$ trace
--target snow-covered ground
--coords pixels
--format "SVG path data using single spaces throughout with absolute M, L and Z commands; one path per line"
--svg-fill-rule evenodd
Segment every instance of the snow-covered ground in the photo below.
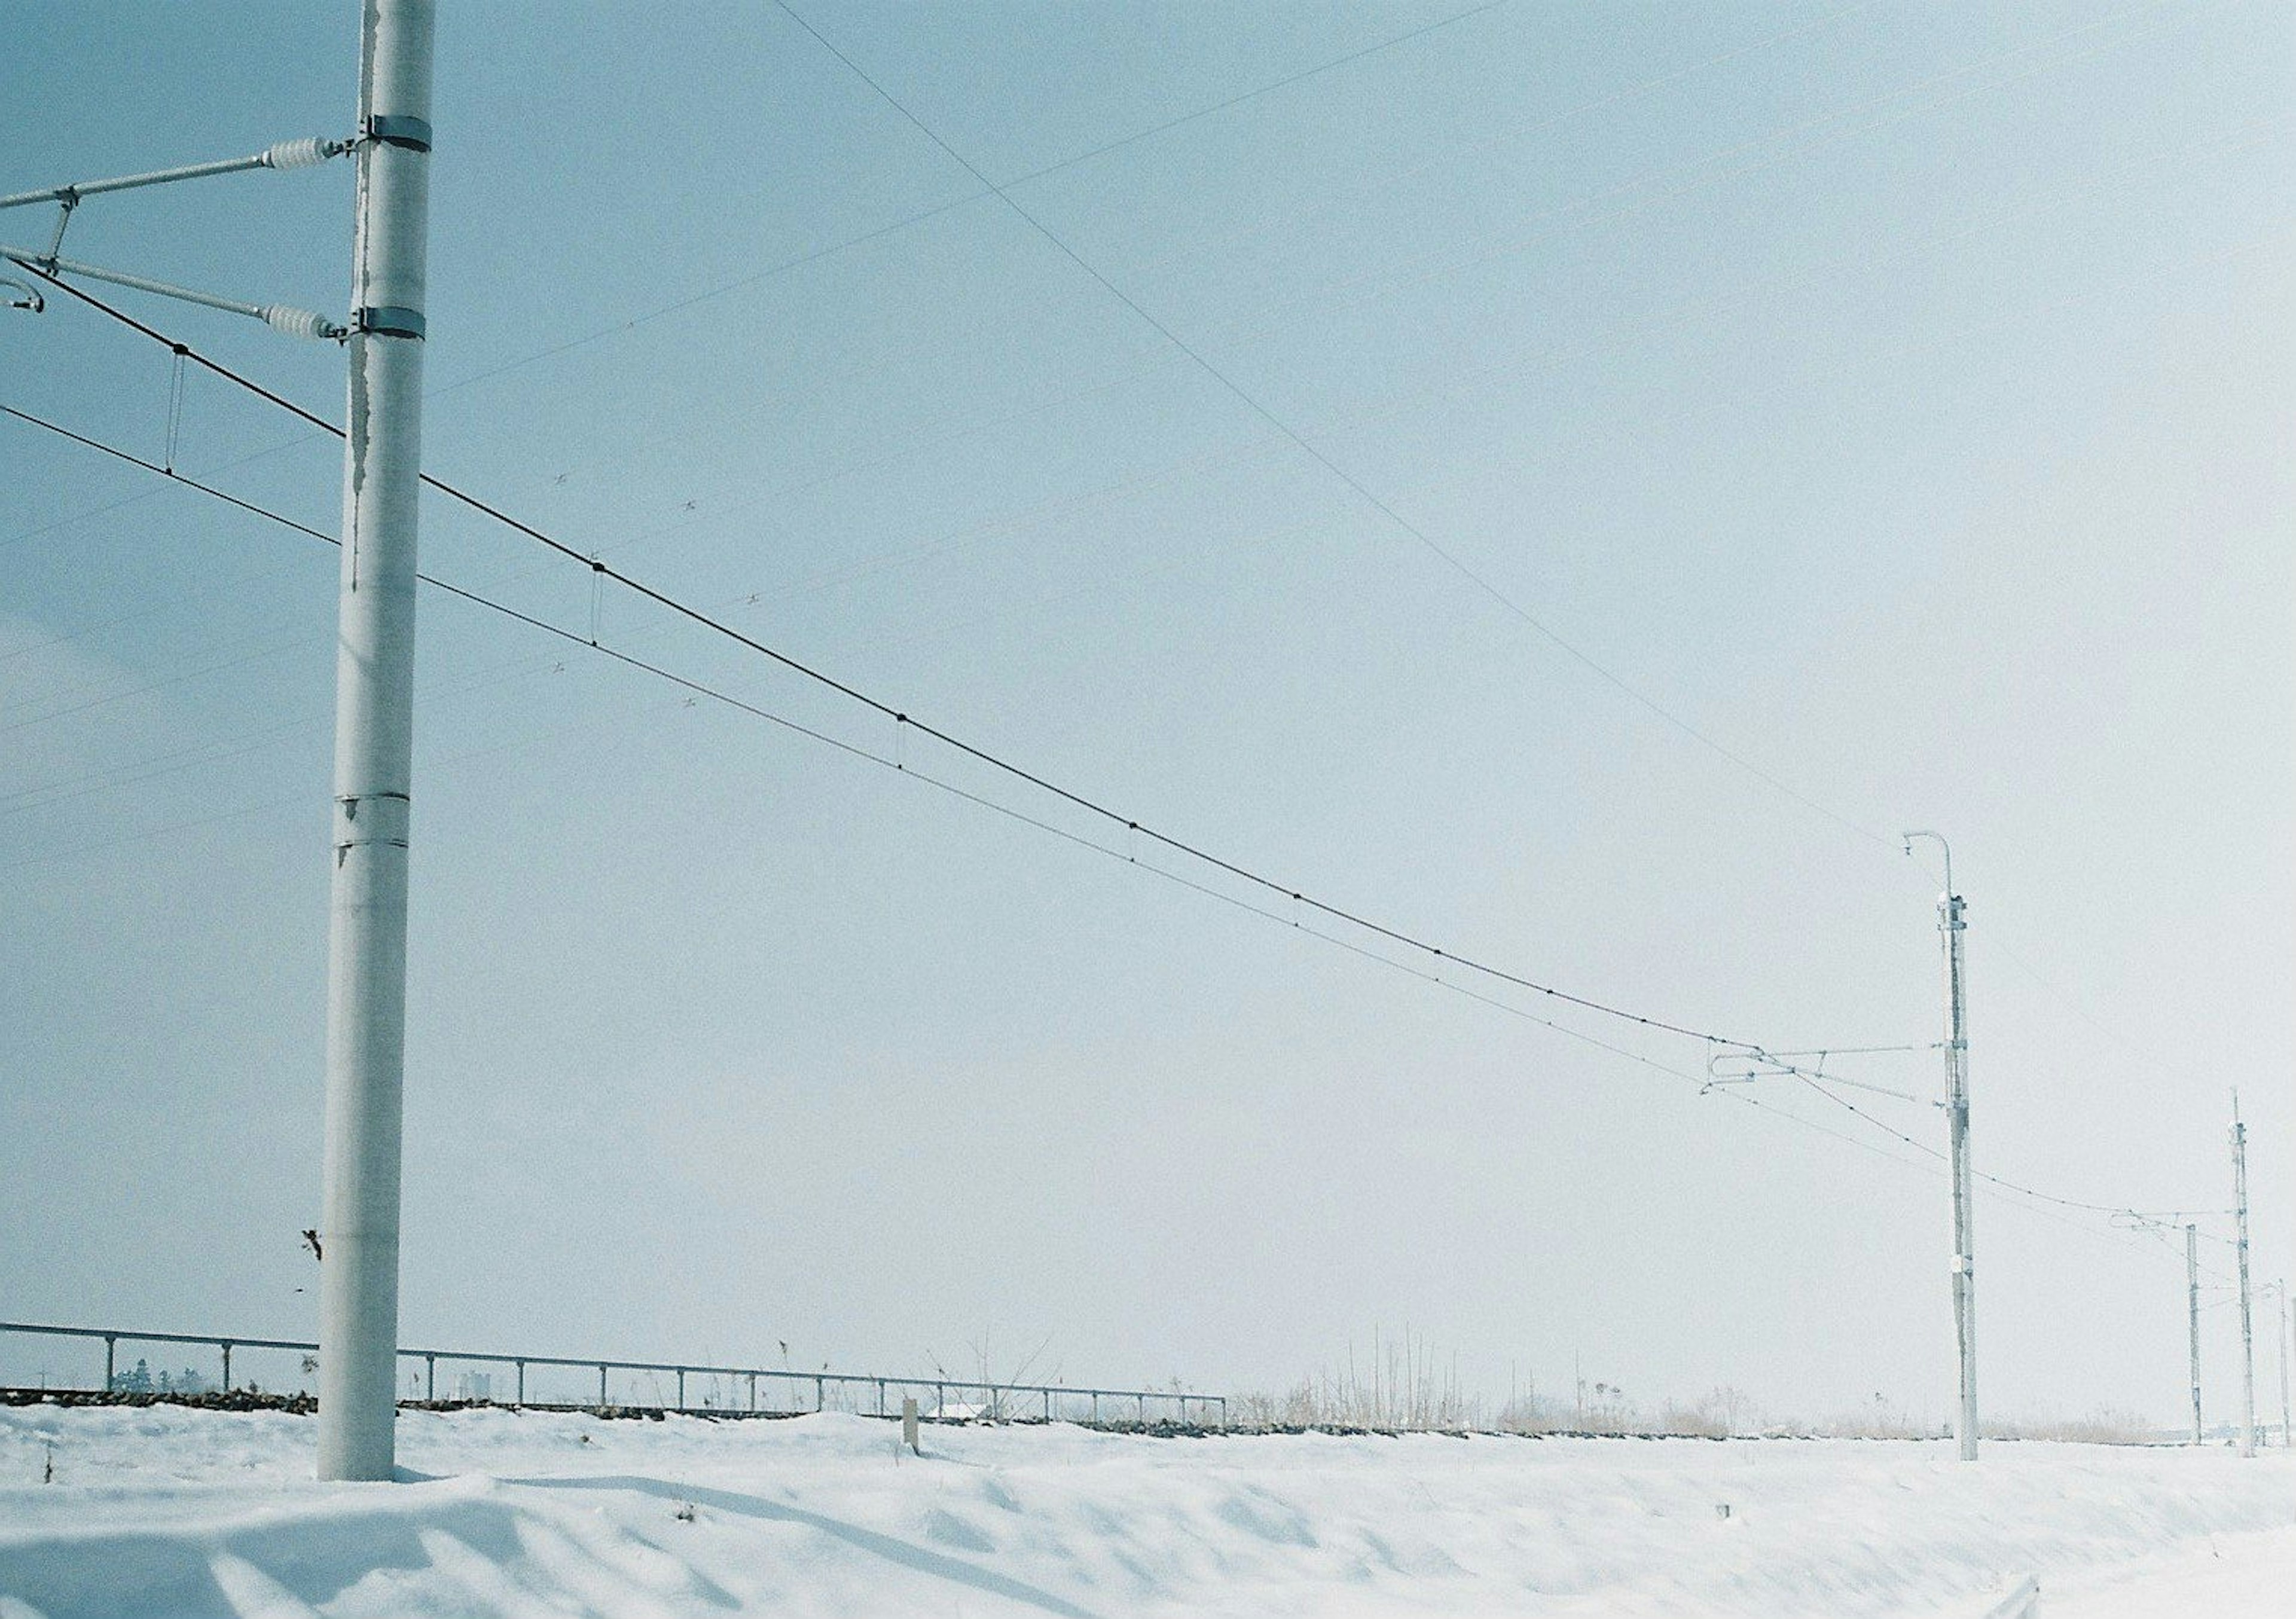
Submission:
M 314 1423 L 288 1414 L 37 1407 L 0 1410 L 0 1619 L 386 1616 L 1054 1615 L 1934 1615 L 1979 1619 L 2036 1576 L 2045 1619 L 2245 1618 L 2296 1612 L 2296 1469 L 2278 1452 L 2243 1463 L 2228 1452 L 1999 1443 L 1973 1468 L 1935 1443 L 1287 1436 L 1160 1440 L 1054 1428 L 926 1428 L 922 1459 L 898 1453 L 893 1425 L 835 1415 L 774 1422 L 638 1421 L 493 1410 L 402 1415 L 399 1455 L 414 1483 L 352 1486 L 310 1483 Z

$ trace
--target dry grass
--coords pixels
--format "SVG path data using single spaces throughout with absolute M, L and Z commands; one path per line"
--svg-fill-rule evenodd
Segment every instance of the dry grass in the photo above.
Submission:
M 1509 1434 L 1585 1434 L 1621 1436 L 1826 1438 L 1934 1442 L 1952 1436 L 1950 1425 L 1920 1416 L 1882 1394 L 1819 1421 L 1768 1416 L 1741 1391 L 1720 1386 L 1694 1401 L 1668 1399 L 1647 1410 L 1608 1381 L 1581 1384 L 1566 1401 L 1524 1393 L 1499 1405 L 1461 1388 L 1455 1358 L 1431 1354 L 1423 1342 L 1406 1333 L 1399 1340 L 1374 1336 L 1368 1367 L 1351 1351 L 1341 1368 L 1303 1379 L 1284 1394 L 1241 1395 L 1230 1402 L 1230 1426 L 1238 1428 Z M 2108 1444 L 2159 1443 L 2160 1427 L 2136 1412 L 2102 1408 L 2083 1417 L 1989 1420 L 1983 1430 L 1988 1438 Z
M 2136 1413 L 2102 1408 L 2084 1417 L 2062 1419 L 2020 1419 L 1983 1424 L 1982 1432 L 1988 1438 L 2062 1442 L 2097 1444 L 2135 1444 L 2161 1443 L 2160 1427 Z

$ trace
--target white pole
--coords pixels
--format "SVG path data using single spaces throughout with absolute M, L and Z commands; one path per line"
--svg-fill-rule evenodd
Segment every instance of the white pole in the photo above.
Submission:
M 2197 1264 L 2197 1227 L 2188 1222 L 2185 1227 L 2187 1273 L 2188 1333 L 2188 1358 L 2194 1444 L 2204 1443 L 2201 1386 L 2198 1269 Z
M 2274 1284 L 2278 1306 L 2275 1312 L 2276 1358 L 2278 1363 L 2282 1411 L 2282 1447 L 2284 1452 L 2290 1448 L 2291 1410 L 2289 1356 L 2286 1337 L 2281 1330 L 2287 1318 L 2287 1283 L 2283 1278 Z
M 2251 1302 L 2250 1280 L 2250 1247 L 2244 1125 L 2239 1118 L 2236 1091 L 2233 1096 L 2234 1117 L 2231 1137 L 2234 1160 L 2237 1244 L 2238 1296 L 2242 1342 L 2242 1394 L 2239 1455 L 2251 1458 L 2255 1454 L 2254 1380 Z
M 1963 898 L 1948 889 L 1939 908 L 1948 963 L 1949 1019 L 1948 1051 L 1948 1100 L 1953 1187 L 1955 1255 L 1952 1272 L 1959 1380 L 1959 1451 L 1962 1460 L 1973 1461 L 1978 1458 L 1979 1426 L 1976 1379 L 1972 1173 L 1969 1148 L 1969 1110 L 1963 938 L 1965 929 Z
M 339 634 L 320 1332 L 318 1476 L 329 1480 L 382 1480 L 393 1476 L 414 603 L 434 0 L 363 0 L 357 226 L 349 365 Z
M 1968 1138 L 1967 1047 L 1964 965 L 1964 904 L 1953 883 L 1949 843 L 1934 830 L 1907 830 L 1901 835 L 1909 857 L 1916 838 L 1936 840 L 1943 856 L 1945 889 L 1938 904 L 1946 969 L 1948 1002 L 1946 1058 L 1953 1214 L 1954 1255 L 1951 1271 L 1959 1386 L 1956 1423 L 1960 1459 L 1973 1462 L 1979 1455 L 1979 1420 L 1976 1386 L 1972 1173 Z

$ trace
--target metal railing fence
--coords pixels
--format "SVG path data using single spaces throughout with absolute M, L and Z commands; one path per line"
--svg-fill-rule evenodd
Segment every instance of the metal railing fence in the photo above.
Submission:
M 539 1409 L 642 1410 L 710 1416 L 839 1411 L 872 1416 L 898 1416 L 902 1399 L 914 1396 L 926 1419 L 1064 1420 L 1093 1425 L 1163 1423 L 1226 1428 L 1227 1397 L 1185 1392 L 997 1382 L 934 1374 L 926 1377 L 561 1356 L 401 1347 L 402 1398 L 437 1402 L 440 1364 L 460 1376 L 447 1400 Z M 189 1368 L 180 1385 L 164 1370 L 154 1385 L 147 1366 L 122 1373 L 119 1346 L 191 1345 L 218 1352 L 219 1391 L 310 1392 L 316 1343 L 229 1335 L 171 1333 L 0 1321 L 0 1335 L 103 1344 L 102 1382 L 94 1385 L 42 1380 L 38 1386 L 63 1393 L 207 1392 L 202 1371 Z M 279 1353 L 297 1357 L 289 1371 L 263 1386 L 234 1376 L 234 1353 L 244 1373 L 250 1351 L 275 1365 Z M 493 1387 L 494 1369 L 509 1369 L 512 1386 L 499 1396 Z M 569 1372 L 583 1374 L 579 1391 L 570 1390 Z M 17 1381 L 0 1371 L 0 1385 Z

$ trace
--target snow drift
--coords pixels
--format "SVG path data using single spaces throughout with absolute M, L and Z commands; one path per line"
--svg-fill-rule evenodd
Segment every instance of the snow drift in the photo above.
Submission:
M 312 1484 L 313 1421 L 286 1413 L 38 1407 L 0 1410 L 0 1619 L 252 1619 L 598 1615 L 1985 1615 L 2036 1577 L 2047 1619 L 2277 1613 L 2296 1564 L 2296 1469 L 2277 1453 L 2243 1464 L 2224 1451 L 1999 1443 L 1973 1468 L 1935 1443 L 1287 1436 L 1159 1440 L 1065 1427 L 927 1427 L 922 1459 L 898 1451 L 896 1425 L 835 1414 L 786 1421 L 626 1420 L 496 1410 L 403 1414 L 399 1446 L 411 1482 L 390 1486 Z

